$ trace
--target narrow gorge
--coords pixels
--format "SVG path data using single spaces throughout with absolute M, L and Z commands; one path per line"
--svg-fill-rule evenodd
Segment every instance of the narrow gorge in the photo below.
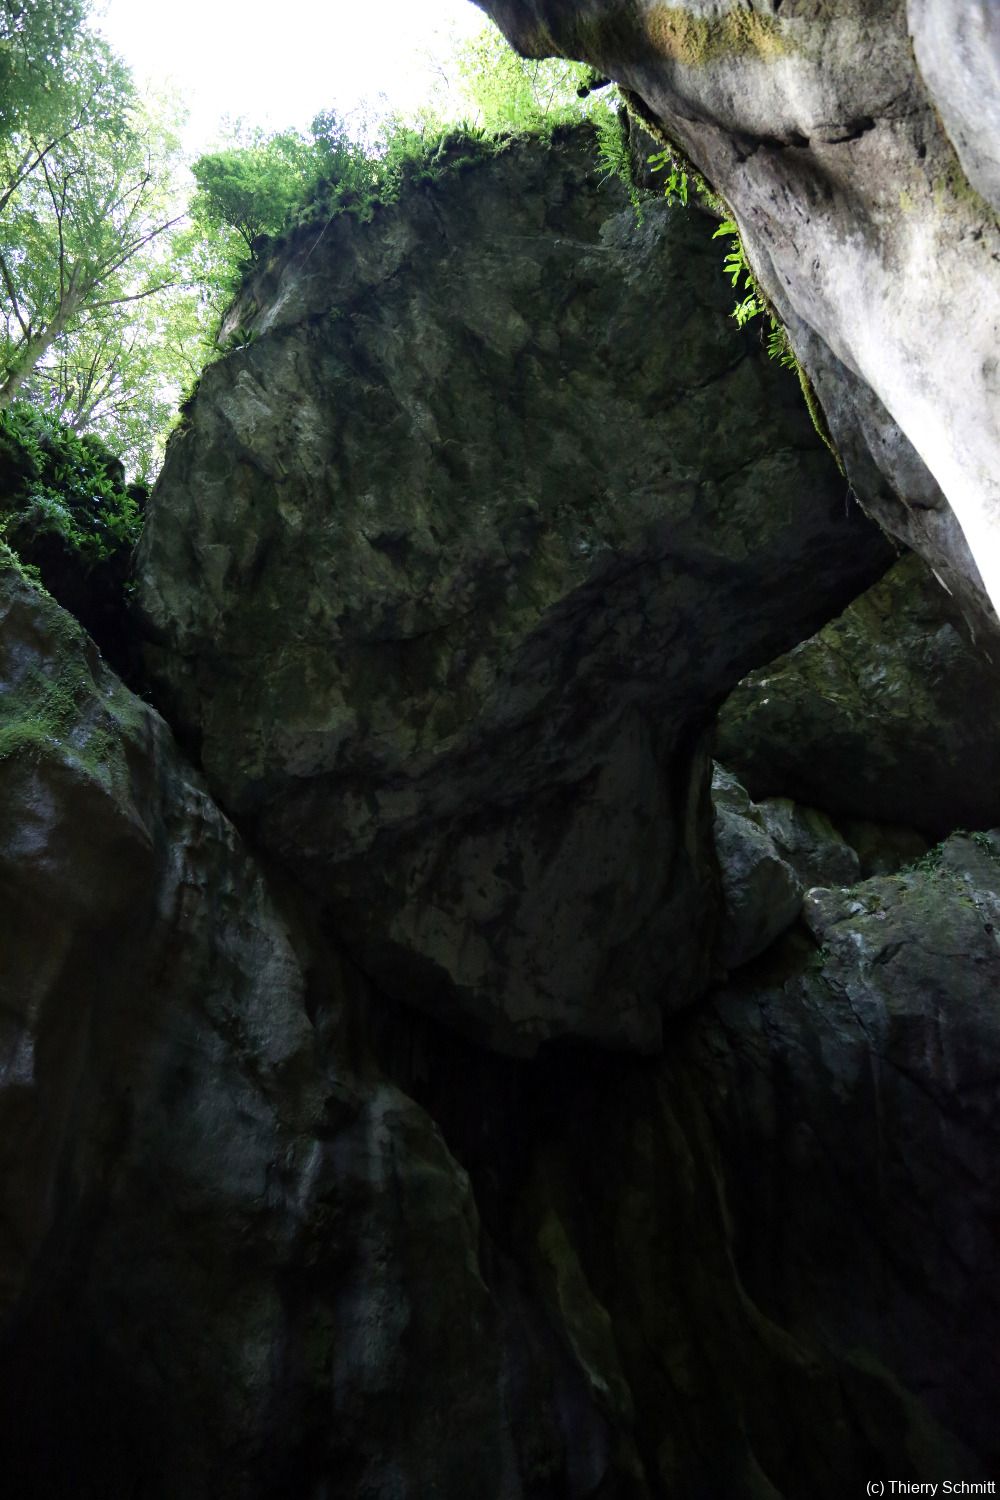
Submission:
M 880 1483 L 987 1485 L 1000 1478 L 1000 655 L 1000 506 L 997 26 L 992 6 L 932 0 L 741 3 L 482 0 L 517 48 L 583 60 L 626 90 L 634 163 L 667 143 L 692 184 L 686 206 L 599 169 L 591 124 L 493 145 L 455 136 L 394 203 L 299 226 L 262 247 L 166 454 L 132 566 L 127 618 L 101 646 L 6 547 L 0 562 L 0 1469 L 10 1500 L 840 1500 Z M 769 358 L 758 325 L 737 329 L 717 231 L 721 203 L 804 374 Z

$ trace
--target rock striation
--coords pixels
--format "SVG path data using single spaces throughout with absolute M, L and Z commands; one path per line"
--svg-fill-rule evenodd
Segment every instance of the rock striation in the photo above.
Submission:
M 820 4 L 695 0 L 668 5 L 656 0 L 576 0 L 476 0 L 523 53 L 537 57 L 558 54 L 587 61 L 630 91 L 637 109 L 691 159 L 735 216 L 753 272 L 784 322 L 813 383 L 855 488 L 886 529 L 919 552 L 963 602 L 981 637 L 998 642 L 996 610 L 1000 596 L 1000 440 L 997 345 L 1000 328 L 1000 229 L 998 207 L 1000 29 L 992 0 L 841 0 Z
M 826 620 L 887 566 L 889 549 L 858 511 L 811 426 L 795 381 L 734 334 L 716 252 L 699 217 L 652 203 L 639 227 L 618 182 L 598 181 L 587 129 L 564 132 L 547 152 L 515 145 L 472 170 L 439 178 L 366 225 L 346 217 L 299 235 L 251 283 L 230 319 L 254 337 L 244 350 L 207 369 L 186 430 L 173 441 L 150 510 L 139 559 L 139 592 L 157 687 L 228 812 L 320 898 L 340 939 L 379 986 L 497 1048 L 528 1055 L 548 1039 L 572 1037 L 650 1051 L 659 1045 L 662 1010 L 686 1005 L 706 982 L 716 900 L 703 735 L 716 705 L 742 675 Z

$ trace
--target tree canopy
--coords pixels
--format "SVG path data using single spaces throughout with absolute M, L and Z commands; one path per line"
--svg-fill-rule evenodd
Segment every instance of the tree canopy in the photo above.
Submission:
M 24 401 L 80 433 L 99 433 L 122 455 L 131 474 L 150 478 L 179 398 L 214 353 L 214 332 L 242 274 L 265 242 L 302 220 L 348 209 L 367 215 L 414 171 L 438 169 L 449 128 L 443 94 L 412 119 L 385 118 L 348 123 L 332 108 L 317 114 L 308 133 L 237 124 L 227 140 L 192 164 L 194 194 L 179 142 L 177 106 L 142 99 L 128 70 L 89 25 L 89 0 L 0 0 L 0 411 Z M 466 116 L 464 130 L 493 139 L 554 124 L 592 108 L 576 96 L 587 70 L 566 61 L 530 62 L 518 58 L 491 26 L 480 37 L 458 45 L 446 70 Z

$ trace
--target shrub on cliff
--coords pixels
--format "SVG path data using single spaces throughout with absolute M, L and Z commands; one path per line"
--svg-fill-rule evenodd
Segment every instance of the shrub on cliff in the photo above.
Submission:
M 122 463 L 94 434 L 79 435 L 44 411 L 26 402 L 16 402 L 0 413 L 0 537 L 30 569 L 34 569 L 47 590 L 82 622 L 115 665 L 120 665 L 125 586 L 131 553 L 141 529 L 146 487 L 127 483 Z

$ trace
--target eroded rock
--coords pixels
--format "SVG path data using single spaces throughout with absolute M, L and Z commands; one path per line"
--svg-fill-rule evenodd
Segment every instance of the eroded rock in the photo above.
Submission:
M 734 775 L 715 764 L 712 781 L 715 847 L 722 875 L 724 919 L 718 955 L 725 969 L 734 969 L 763 953 L 799 917 L 805 890 L 815 886 L 844 886 L 854 884 L 860 873 L 859 857 L 823 813 L 778 797 L 755 803 Z
M 172 442 L 141 545 L 141 594 L 162 701 L 199 747 L 209 782 L 226 807 L 317 894 L 357 960 L 382 987 L 500 1049 L 531 1054 L 546 1039 L 570 1036 L 648 1051 L 659 1044 L 662 1009 L 686 1004 L 706 982 L 716 906 L 702 733 L 716 704 L 743 672 L 824 619 L 882 570 L 888 556 L 813 433 L 795 382 L 734 333 L 715 249 L 698 218 L 654 204 L 638 228 L 619 185 L 594 176 L 590 132 L 576 130 L 543 147 L 516 145 L 479 167 L 430 183 L 363 226 L 347 216 L 293 238 L 251 285 L 231 316 L 257 334 L 248 348 L 207 369 L 186 430 Z

